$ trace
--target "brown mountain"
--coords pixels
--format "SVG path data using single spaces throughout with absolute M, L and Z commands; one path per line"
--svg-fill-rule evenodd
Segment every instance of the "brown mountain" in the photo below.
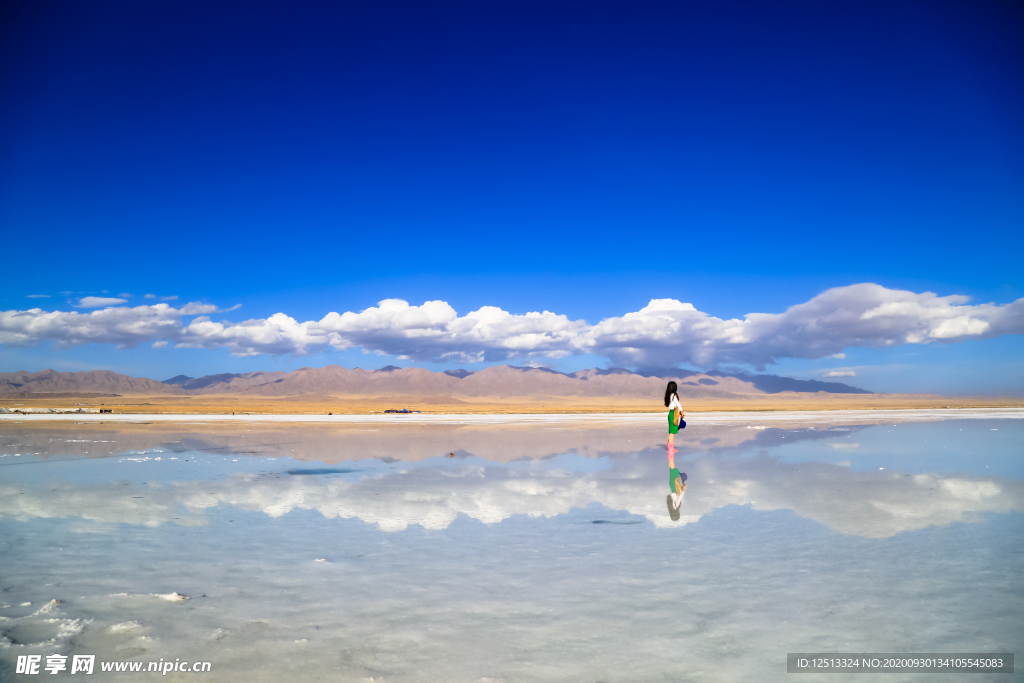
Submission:
M 190 382 L 183 387 L 196 386 L 190 393 L 207 394 L 234 394 L 268 396 L 337 395 L 370 397 L 389 396 L 399 397 L 448 396 L 508 398 L 512 397 L 571 396 L 639 398 L 658 396 L 664 391 L 665 379 L 628 373 L 608 374 L 592 371 L 568 375 L 543 369 L 497 366 L 461 377 L 417 368 L 386 368 L 378 370 L 348 369 L 333 365 L 322 368 L 302 368 L 290 373 L 253 373 L 199 386 Z M 735 394 L 762 394 L 751 383 L 731 378 L 712 379 L 702 374 L 679 380 L 681 397 L 726 397 Z
M 321 368 L 301 368 L 292 372 L 283 371 L 212 375 L 196 379 L 182 376 L 163 382 L 104 371 L 64 373 L 47 370 L 36 373 L 0 373 L 0 395 L 35 393 L 107 393 L 125 395 L 196 395 L 225 394 L 275 397 L 298 396 L 407 397 L 411 398 L 434 397 L 508 398 L 515 397 L 590 397 L 647 398 L 662 396 L 667 379 L 676 379 L 683 398 L 723 398 L 766 394 L 757 385 L 765 375 L 751 378 L 667 370 L 648 377 L 625 370 L 588 370 L 565 374 L 542 368 L 527 368 L 503 365 L 474 372 L 434 372 L 419 368 L 399 368 L 391 366 L 377 370 L 351 369 L 332 365 Z M 807 391 L 820 391 L 819 383 L 807 382 Z M 798 389 L 801 385 L 799 380 L 787 380 Z M 861 391 L 845 385 L 833 385 L 855 391 Z
M 177 387 L 165 384 L 159 381 L 143 378 L 135 378 L 110 371 L 66 372 L 58 372 L 51 369 L 33 373 L 24 372 L 0 373 L 0 395 L 23 393 L 59 393 L 80 395 L 86 393 L 148 395 L 169 394 L 184 394 L 189 393 Z

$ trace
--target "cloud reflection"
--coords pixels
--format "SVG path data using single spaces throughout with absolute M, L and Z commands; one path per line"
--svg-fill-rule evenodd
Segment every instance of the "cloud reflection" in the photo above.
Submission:
M 24 521 L 41 518 L 79 518 L 96 522 L 156 526 L 167 523 L 190 525 L 205 524 L 207 510 L 226 506 L 276 517 L 298 510 L 316 510 L 327 518 L 358 519 L 389 533 L 414 525 L 433 530 L 446 529 L 460 514 L 489 525 L 516 515 L 551 517 L 594 504 L 646 518 L 660 528 L 694 523 L 715 510 L 728 505 L 748 506 L 759 511 L 790 510 L 842 534 L 880 538 L 933 525 L 978 521 L 983 513 L 1024 510 L 1024 482 L 1002 478 L 954 477 L 886 471 L 854 472 L 842 466 L 819 462 L 785 463 L 767 455 L 746 458 L 716 451 L 680 458 L 679 468 L 688 472 L 690 485 L 677 523 L 670 520 L 665 507 L 665 463 L 651 452 L 605 458 L 607 468 L 596 472 L 567 471 L 539 461 L 510 467 L 473 459 L 448 461 L 442 466 L 430 463 L 382 473 L 341 476 L 235 473 L 220 481 L 173 481 L 162 485 L 88 485 L 65 481 L 43 487 L 9 484 L 0 485 L 0 517 Z

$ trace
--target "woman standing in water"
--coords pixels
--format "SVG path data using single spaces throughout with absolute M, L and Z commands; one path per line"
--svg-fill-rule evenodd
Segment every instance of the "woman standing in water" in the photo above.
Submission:
M 677 385 L 675 381 L 669 381 L 667 387 L 664 400 L 665 406 L 669 408 L 668 417 L 669 433 L 667 446 L 669 453 L 669 458 L 673 458 L 673 451 L 675 450 L 674 439 L 679 430 L 685 428 L 686 424 L 683 420 L 684 414 L 682 410 L 677 390 Z

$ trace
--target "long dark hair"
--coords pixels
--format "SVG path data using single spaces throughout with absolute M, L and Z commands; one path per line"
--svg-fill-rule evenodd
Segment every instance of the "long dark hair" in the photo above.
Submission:
M 669 516 L 672 521 L 678 521 L 680 518 L 680 511 L 674 506 L 673 501 L 673 497 L 671 494 L 667 496 L 666 500 Z
M 666 390 L 664 401 L 665 406 L 667 407 L 671 404 L 671 399 L 677 392 L 677 385 L 675 381 L 669 381 Z

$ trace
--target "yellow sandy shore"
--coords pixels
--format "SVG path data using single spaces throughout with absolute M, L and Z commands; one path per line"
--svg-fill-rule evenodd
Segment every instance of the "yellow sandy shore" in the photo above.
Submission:
M 665 411 L 657 400 L 579 397 L 554 397 L 464 398 L 458 403 L 446 403 L 439 399 L 398 397 L 307 396 L 289 397 L 262 397 L 231 395 L 207 395 L 203 396 L 125 396 L 113 398 L 0 398 L 0 407 L 11 409 L 41 408 L 68 409 L 110 409 L 117 414 L 251 414 L 278 415 L 323 414 L 347 415 L 379 413 L 385 410 L 405 408 L 437 414 L 637 413 Z M 703 399 L 688 401 L 685 406 L 687 412 L 863 410 L 1024 407 L 1024 397 L 948 397 L 933 395 L 874 394 L 860 395 L 785 393 L 725 399 Z

